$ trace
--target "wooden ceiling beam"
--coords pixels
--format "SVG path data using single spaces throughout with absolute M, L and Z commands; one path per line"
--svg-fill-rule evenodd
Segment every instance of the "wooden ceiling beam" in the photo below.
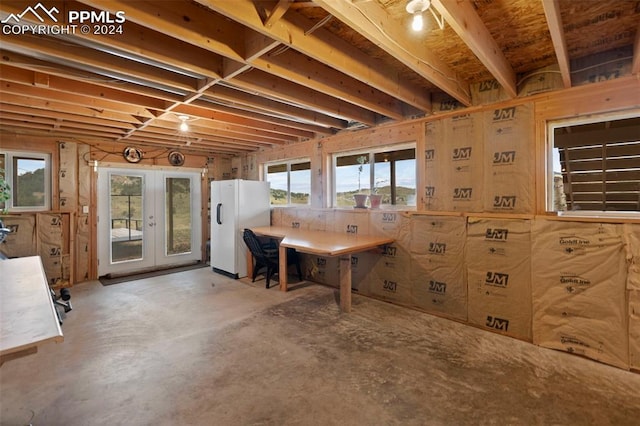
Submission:
M 123 127 L 127 127 L 135 123 L 139 123 L 139 120 L 125 113 L 105 110 L 100 110 L 88 107 L 58 102 L 51 100 L 41 99 L 25 96 L 8 93 L 2 93 L 1 101 L 5 108 L 20 107 L 37 112 L 39 111 L 43 114 L 54 112 L 71 115 L 88 119 L 94 119 L 105 123 L 106 126 Z
M 381 62 L 369 56 L 338 37 L 321 28 L 308 35 L 304 32 L 313 27 L 313 23 L 305 18 L 296 14 L 288 14 L 286 19 L 280 19 L 270 28 L 265 27 L 257 10 L 252 0 L 195 0 L 199 3 L 240 23 L 304 54 L 322 63 L 329 63 L 335 69 L 343 73 L 423 111 L 431 111 L 430 93 L 424 88 L 403 81 L 400 77 Z
M 317 133 L 329 134 L 333 134 L 331 128 L 339 129 L 346 128 L 346 121 L 327 116 L 313 111 L 290 105 L 229 87 L 221 85 L 216 85 L 205 92 L 205 96 L 228 103 L 229 106 L 248 111 L 261 113 L 277 117 L 295 117 L 300 120 L 314 125 L 314 128 L 304 127 L 303 130 L 312 130 Z M 322 125 L 324 128 L 317 128 Z
M 81 81 L 67 79 L 56 76 L 50 76 L 48 88 L 36 88 L 40 89 L 66 93 L 72 95 L 81 95 L 98 99 L 104 99 L 125 104 L 130 104 L 143 106 L 149 109 L 163 110 L 168 106 L 167 102 L 162 99 L 130 93 L 126 91 L 103 87 Z M 0 74 L 3 80 L 21 84 L 29 86 L 33 86 L 33 72 L 12 67 L 0 64 Z
M 149 139 L 153 138 L 159 140 L 173 141 L 181 145 L 186 145 L 195 141 L 205 141 L 223 143 L 229 146 L 235 146 L 239 148 L 253 150 L 262 147 L 269 147 L 274 145 L 252 143 L 236 140 L 232 138 L 225 138 L 216 136 L 199 134 L 191 132 L 176 134 L 167 134 L 166 129 L 153 127 L 149 127 L 140 132 L 136 133 L 135 137 L 139 139 Z
M 558 0 L 541 1 L 543 7 L 556 56 L 564 87 L 567 88 L 571 87 L 570 63 L 568 53 L 562 21 L 560 12 L 560 8 Z
M 301 138 L 312 138 L 315 133 L 302 131 L 272 124 L 273 123 L 262 122 L 247 118 L 242 116 L 229 114 L 200 106 L 200 102 L 187 105 L 182 105 L 173 110 L 175 113 L 212 120 L 222 123 L 228 129 L 241 131 L 251 135 L 260 135 L 261 137 L 276 140 L 282 140 L 295 141 Z
M 5 103 L 7 97 L 3 95 L 0 105 L 0 111 L 10 113 L 25 115 L 31 115 L 37 117 L 49 118 L 54 119 L 72 122 L 81 122 L 97 126 L 103 126 L 109 128 L 119 129 L 120 132 L 135 127 L 133 123 L 129 123 L 118 121 L 108 120 L 104 118 L 97 118 L 63 112 L 57 109 L 40 109 L 32 107 Z
M 202 48 L 241 62 L 245 56 L 243 38 L 239 36 L 244 30 L 241 25 L 217 14 L 209 13 L 198 5 L 188 2 L 155 1 L 151 2 L 116 0 L 82 0 L 79 2 L 98 9 L 113 12 L 120 10 L 125 10 L 127 20 L 142 26 Z
M 33 124 L 37 123 L 50 126 L 51 129 L 66 127 L 85 131 L 85 130 L 90 131 L 101 132 L 105 134 L 111 134 L 115 137 L 122 133 L 122 129 L 118 129 L 104 126 L 91 124 L 83 122 L 67 120 L 61 117 L 44 117 L 31 114 L 21 114 L 4 111 L 0 111 L 0 122 L 7 120 L 12 120 L 16 121 L 23 120 L 27 123 Z
M 264 27 L 270 28 L 284 15 L 289 8 L 293 0 L 279 0 L 267 17 L 264 23 Z
M 206 151 L 208 155 L 211 154 L 211 150 L 218 152 L 229 154 L 247 153 L 256 150 L 248 147 L 241 147 L 228 144 L 224 142 L 202 141 L 193 141 L 188 145 L 186 144 L 190 141 L 185 141 L 183 146 L 176 144 L 175 140 L 168 140 L 161 138 L 154 137 L 145 133 L 144 135 L 136 135 L 127 140 L 127 144 L 135 143 L 141 146 L 147 146 L 151 148 L 156 148 L 159 146 L 165 147 L 169 149 L 185 149 Z
M 105 110 L 128 113 L 133 117 L 144 117 L 149 118 L 154 116 L 151 111 L 143 106 L 129 104 L 125 102 L 91 98 L 87 96 L 61 92 L 43 88 L 39 88 L 31 86 L 4 80 L 0 80 L 0 94 L 8 93 L 16 95 L 21 95 L 49 101 L 50 100 L 100 110 Z
M 375 89 L 364 83 L 346 76 L 342 73 L 328 66 L 306 57 L 292 50 L 278 55 L 258 58 L 250 62 L 254 67 L 264 72 L 273 73 L 284 79 L 326 94 L 359 107 L 373 111 L 396 120 L 404 120 L 402 103 L 396 99 Z
M 79 70 L 66 66 L 59 66 L 53 67 L 50 63 L 17 53 L 0 50 L 1 57 L 0 62 L 18 68 L 31 71 L 36 75 L 44 76 L 53 75 L 61 78 L 67 81 L 78 81 L 80 85 L 85 85 L 89 84 L 95 87 L 104 87 L 133 94 L 136 94 L 150 98 L 161 99 L 170 102 L 175 102 L 183 98 L 179 95 L 151 87 L 125 82 L 112 80 L 101 75 L 86 71 Z M 39 87 L 50 87 L 50 79 L 47 79 L 47 86 L 34 84 Z M 42 69 L 47 69 L 47 73 L 41 72 Z
M 274 76 L 257 69 L 253 69 L 249 73 L 245 73 L 234 78 L 231 83 L 246 90 L 265 94 L 273 98 L 280 99 L 284 102 L 305 106 L 325 114 L 339 119 L 357 121 L 372 126 L 376 124 L 376 115 L 370 111 L 336 99 L 330 96 Z
M 251 135 L 244 131 L 236 129 L 234 130 L 225 129 L 223 125 L 207 120 L 196 120 L 189 122 L 190 130 L 185 135 L 195 136 L 203 139 L 216 138 L 227 141 L 237 141 L 238 144 L 257 146 L 268 146 L 281 145 L 290 141 L 279 139 L 275 139 L 270 135 L 266 137 L 255 134 Z M 149 126 L 144 130 L 149 132 L 161 131 L 166 132 L 168 130 L 176 132 L 172 135 L 182 136 L 186 133 L 178 132 L 178 123 L 166 120 L 158 120 L 154 120 L 153 126 Z
M 507 60 L 502 51 L 474 9 L 473 3 L 466 1 L 460 1 L 432 0 L 431 4 L 445 19 L 446 24 L 450 25 L 459 36 L 491 73 L 508 95 L 513 98 L 517 97 L 516 77 L 515 72 Z
M 300 121 L 293 121 L 297 117 L 283 118 L 274 115 L 270 116 L 264 114 L 251 112 L 244 110 L 239 113 L 238 109 L 210 102 L 203 98 L 203 99 L 193 102 L 192 104 L 203 108 L 211 112 L 214 112 L 223 116 L 238 117 L 239 119 L 238 123 L 244 123 L 248 126 L 260 129 L 264 128 L 275 129 L 280 133 L 303 139 L 309 138 L 309 135 L 324 134 L 330 135 L 335 133 L 330 129 Z
M 40 58 L 44 58 L 61 64 L 103 75 L 105 82 L 116 80 L 135 82 L 147 82 L 185 92 L 196 90 L 198 79 L 174 72 L 95 50 L 71 43 L 62 43 L 50 37 L 22 36 L 3 36 L 2 49 L 26 55 L 30 52 Z

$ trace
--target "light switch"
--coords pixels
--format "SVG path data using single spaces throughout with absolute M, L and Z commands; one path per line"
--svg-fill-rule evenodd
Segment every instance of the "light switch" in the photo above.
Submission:
M 89 206 L 87 205 L 83 205 L 82 209 L 83 213 L 84 214 L 88 214 L 89 212 Z

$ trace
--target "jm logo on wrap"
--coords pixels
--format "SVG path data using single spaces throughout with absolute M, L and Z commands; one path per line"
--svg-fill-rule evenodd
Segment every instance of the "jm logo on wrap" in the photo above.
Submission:
M 454 188 L 454 192 L 453 197 L 454 200 L 463 201 L 471 200 L 472 198 L 472 188 Z
M 443 296 L 446 292 L 446 283 L 433 280 L 430 280 L 429 283 L 428 292 L 438 294 Z
M 452 160 L 454 161 L 467 160 L 471 159 L 472 147 L 462 147 L 460 148 L 455 148 L 453 151 Z
M 502 241 L 507 241 L 509 229 L 493 228 L 487 228 L 485 234 L 485 240 Z
M 430 242 L 429 244 L 429 248 L 428 250 L 430 254 L 444 255 L 446 250 L 446 244 L 444 243 L 438 243 Z
M 516 151 L 504 151 L 502 152 L 495 152 L 493 156 L 493 165 L 512 165 L 515 161 Z
M 508 331 L 509 322 L 507 319 L 503 319 L 496 317 L 491 316 L 487 316 L 486 322 L 485 325 L 490 328 L 496 329 L 497 330 Z
M 485 279 L 485 284 L 498 287 L 506 288 L 508 284 L 509 274 L 496 272 L 491 272 L 487 272 Z
M 517 196 L 494 196 L 493 208 L 498 209 L 514 209 L 516 205 Z
M 498 109 L 494 110 L 493 121 L 494 122 L 504 121 L 508 120 L 512 120 L 516 118 L 516 107 L 507 107 L 509 108 Z

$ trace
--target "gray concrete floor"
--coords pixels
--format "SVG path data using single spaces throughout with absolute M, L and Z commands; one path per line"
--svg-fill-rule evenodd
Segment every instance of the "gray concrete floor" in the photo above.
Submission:
M 293 290 L 283 295 L 276 287 L 266 290 L 263 281 L 230 280 L 205 268 L 104 287 L 96 281 L 73 287 L 73 309 L 63 323 L 64 343 L 46 345 L 36 354 L 8 362 L 0 368 L 0 424 L 5 425 L 317 425 L 640 425 L 640 375 L 396 306 L 354 295 L 352 314 L 339 313 L 336 289 L 305 283 L 292 286 Z

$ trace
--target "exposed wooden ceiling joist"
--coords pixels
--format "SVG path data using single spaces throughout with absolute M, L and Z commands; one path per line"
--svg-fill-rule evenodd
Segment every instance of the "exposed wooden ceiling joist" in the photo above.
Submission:
M 565 88 L 571 87 L 571 80 L 569 58 L 560 14 L 559 5 L 556 0 L 551 0 L 542 2 L 549 29 L 562 79 Z
M 252 29 L 268 36 L 320 62 L 331 64 L 333 68 L 374 88 L 402 100 L 408 104 L 424 111 L 430 111 L 431 103 L 428 91 L 402 80 L 381 63 L 363 53 L 351 45 L 321 28 L 308 35 L 305 34 L 305 30 L 312 28 L 313 23 L 301 16 L 285 16 L 270 28 L 264 27 L 257 9 L 251 0 L 236 0 L 232 2 L 224 0 L 196 0 L 201 4 L 238 22 Z
M 418 74 L 434 84 L 465 105 L 471 105 L 471 97 L 468 83 L 460 80 L 450 68 L 433 54 L 421 46 L 419 39 L 410 37 L 407 33 L 407 28 L 402 26 L 402 22 L 392 19 L 384 9 L 375 2 L 360 2 L 356 3 L 339 0 L 315 0 L 318 4 L 345 23 L 350 26 L 357 29 L 362 35 L 400 61 Z
M 432 4 L 444 18 L 447 25 L 450 25 L 501 85 L 510 97 L 516 97 L 517 93 L 515 72 L 507 60 L 494 39 L 482 21 L 474 10 L 471 2 L 463 1 L 454 1 L 432 0 Z

